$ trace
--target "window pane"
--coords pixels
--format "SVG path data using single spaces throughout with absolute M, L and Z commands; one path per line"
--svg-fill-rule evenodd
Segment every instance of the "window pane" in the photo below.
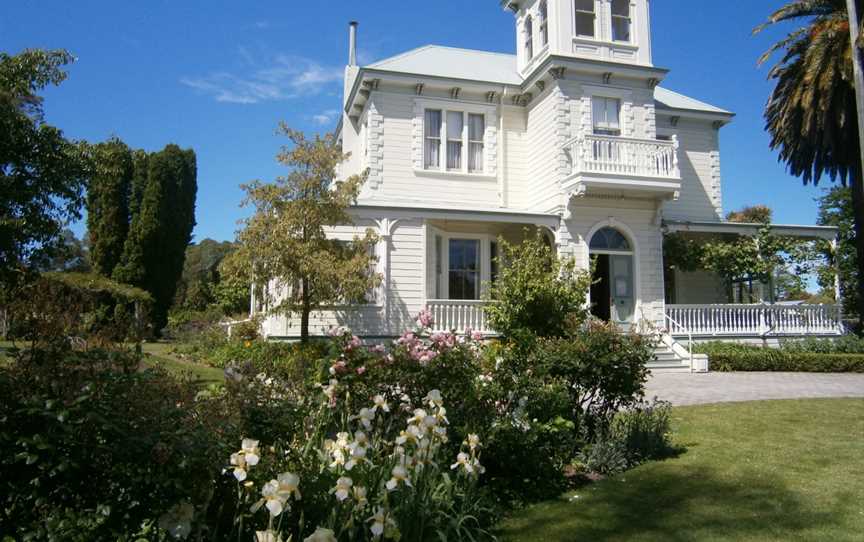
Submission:
M 425 168 L 436 168 L 440 167 L 439 153 L 440 145 L 440 141 L 436 139 L 426 139 L 425 144 Z
M 630 9 L 630 0 L 612 0 L 612 4 L 611 9 L 613 15 L 620 15 L 629 17 Z
M 617 230 L 613 228 L 607 227 L 596 232 L 590 242 L 590 249 L 597 250 L 613 250 L 628 251 L 631 249 L 629 241 Z
M 528 17 L 525 22 L 525 47 L 526 55 L 529 60 L 533 57 L 533 19 L 530 17 Z
M 425 114 L 425 135 L 428 137 L 440 137 L 441 127 L 441 111 L 435 110 L 427 110 Z
M 612 22 L 613 41 L 627 42 L 631 41 L 630 34 L 630 23 L 629 19 L 620 17 L 613 17 Z
M 606 117 L 605 110 L 605 98 L 593 97 L 592 100 L 593 122 L 594 128 L 604 126 Z
M 594 24 L 594 14 L 578 13 L 576 15 L 576 34 L 580 36 L 590 37 L 594 37 L 595 33 Z
M 595 0 L 575 0 L 576 8 L 577 10 L 582 11 L 594 12 Z
M 484 115 L 480 114 L 469 114 L 469 140 L 476 141 L 482 141 L 485 129 L 485 122 Z
M 447 112 L 447 127 L 448 139 L 456 139 L 461 141 L 463 129 L 463 114 L 460 112 Z
M 461 170 L 462 149 L 462 145 L 461 141 L 459 142 L 448 141 L 447 146 L 447 168 L 451 170 Z
M 620 100 L 606 98 L 606 117 L 607 127 L 611 129 L 616 129 L 620 128 Z

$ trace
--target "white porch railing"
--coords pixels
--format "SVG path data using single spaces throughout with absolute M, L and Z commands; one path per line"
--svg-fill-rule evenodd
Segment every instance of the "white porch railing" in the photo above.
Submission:
M 840 307 L 835 305 L 769 305 L 765 304 L 746 305 L 666 305 L 666 317 L 676 322 L 681 328 L 695 336 L 760 336 L 765 335 L 778 336 L 837 335 L 842 333 L 842 318 Z M 671 329 L 673 335 L 680 335 L 680 329 Z
M 469 328 L 474 331 L 478 331 L 487 334 L 493 333 L 487 323 L 486 315 L 483 309 L 486 302 L 474 300 L 427 300 L 427 306 L 433 315 L 434 323 L 434 331 L 455 331 L 461 333 Z
M 594 173 L 642 177 L 680 179 L 680 173 L 678 161 L 678 142 L 674 135 L 671 141 L 588 134 L 572 139 L 566 145 L 570 152 L 574 174 Z

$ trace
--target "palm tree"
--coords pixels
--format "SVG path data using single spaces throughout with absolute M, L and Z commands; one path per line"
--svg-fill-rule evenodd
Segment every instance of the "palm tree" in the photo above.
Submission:
M 864 214 L 864 187 L 860 155 L 851 46 L 846 0 L 794 0 L 772 13 L 766 23 L 756 28 L 754 34 L 776 24 L 791 21 L 804 20 L 806 25 L 793 31 L 770 48 L 760 59 L 761 65 L 781 50 L 780 59 L 769 71 L 769 78 L 777 82 L 765 109 L 766 128 L 771 135 L 771 149 L 779 151 L 779 159 L 786 163 L 790 173 L 816 185 L 825 174 L 832 180 L 851 186 L 854 213 L 859 272 L 857 279 L 859 324 L 864 324 Z M 860 13 L 864 0 L 855 0 Z

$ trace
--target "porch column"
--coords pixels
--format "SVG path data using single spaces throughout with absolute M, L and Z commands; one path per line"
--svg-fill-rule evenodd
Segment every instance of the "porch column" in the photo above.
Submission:
M 843 307 L 840 277 L 840 264 L 838 240 L 836 236 L 830 241 L 831 252 L 834 260 L 835 276 L 834 281 L 835 297 L 835 301 L 837 308 L 839 321 L 842 321 L 843 313 Z

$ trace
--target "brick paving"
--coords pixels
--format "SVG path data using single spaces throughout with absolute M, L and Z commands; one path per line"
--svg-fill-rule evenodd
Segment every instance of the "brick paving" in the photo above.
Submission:
M 654 397 L 668 401 L 677 406 L 726 402 L 778 399 L 839 397 L 864 397 L 864 374 L 739 372 L 732 373 L 712 372 L 700 374 L 678 373 L 660 373 L 651 376 L 647 384 L 646 397 L 650 399 Z

